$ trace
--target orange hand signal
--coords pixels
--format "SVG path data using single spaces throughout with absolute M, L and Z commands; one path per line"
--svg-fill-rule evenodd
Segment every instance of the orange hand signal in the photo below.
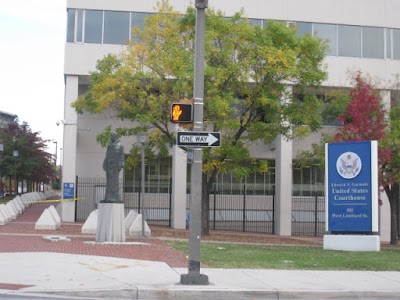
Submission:
M 174 105 L 173 107 L 172 116 L 172 120 L 175 121 L 179 121 L 179 118 L 182 113 L 182 109 L 181 109 L 180 105 Z

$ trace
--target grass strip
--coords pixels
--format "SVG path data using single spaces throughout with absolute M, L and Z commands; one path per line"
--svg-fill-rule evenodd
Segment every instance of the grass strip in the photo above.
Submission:
M 211 268 L 268 269 L 289 269 L 312 270 L 334 270 L 391 271 L 400 271 L 400 249 L 396 248 L 383 249 L 379 252 L 357 252 L 325 250 L 319 247 L 272 246 L 268 245 L 213 243 L 208 243 L 202 242 L 201 247 L 201 263 Z M 168 241 L 167 243 L 172 247 L 186 254 L 188 253 L 188 242 L 176 241 Z

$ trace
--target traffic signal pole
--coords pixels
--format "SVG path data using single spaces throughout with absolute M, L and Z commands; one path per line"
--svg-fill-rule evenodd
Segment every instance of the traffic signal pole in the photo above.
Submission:
M 190 188 L 191 192 L 190 209 L 189 242 L 189 251 L 188 274 L 181 274 L 181 283 L 185 285 L 209 285 L 208 275 L 200 274 L 200 249 L 201 227 L 201 213 L 202 191 L 202 156 L 203 158 L 202 148 L 193 148 L 194 160 L 191 169 L 191 179 Z M 193 131 L 203 131 L 203 110 L 204 88 L 204 59 L 205 37 L 205 10 L 208 6 L 208 0 L 196 0 L 195 4 L 196 8 L 195 48 L 194 67 L 194 110 Z

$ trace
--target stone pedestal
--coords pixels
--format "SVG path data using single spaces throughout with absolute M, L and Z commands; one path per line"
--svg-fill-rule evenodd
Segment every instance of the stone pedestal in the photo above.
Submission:
M 99 203 L 98 210 L 98 218 L 96 236 L 96 242 L 124 242 L 126 241 L 124 221 L 125 217 L 124 212 L 124 203 Z
M 352 251 L 373 251 L 380 252 L 380 237 L 377 235 L 324 235 L 323 244 L 323 248 L 326 250 L 331 250 Z

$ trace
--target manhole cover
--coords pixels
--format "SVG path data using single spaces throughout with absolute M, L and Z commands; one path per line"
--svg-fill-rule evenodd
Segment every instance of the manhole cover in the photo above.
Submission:
M 64 241 L 70 241 L 70 239 L 65 236 L 43 236 L 43 239 L 47 241 L 53 242 Z

